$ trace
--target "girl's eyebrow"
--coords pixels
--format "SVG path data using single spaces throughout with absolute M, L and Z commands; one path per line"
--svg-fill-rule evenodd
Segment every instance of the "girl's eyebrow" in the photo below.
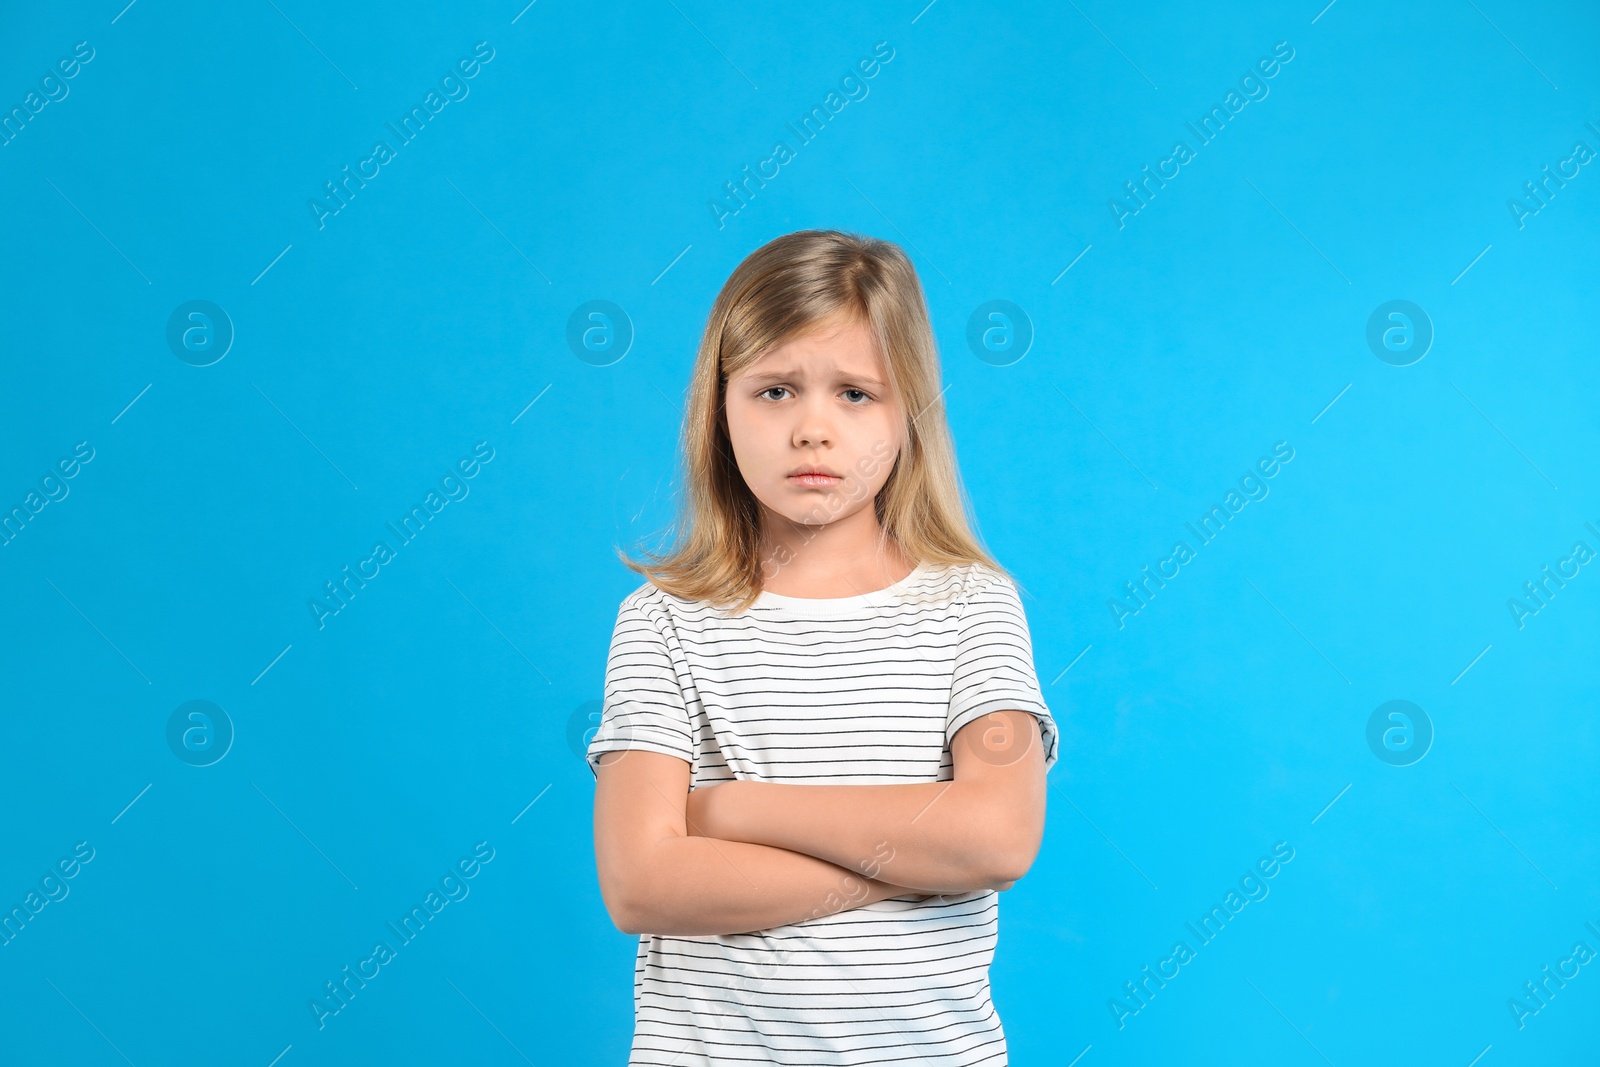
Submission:
M 769 371 L 748 375 L 746 379 L 747 383 L 754 384 L 763 382 L 791 380 L 799 377 L 793 369 Z M 854 381 L 880 388 L 885 388 L 884 383 L 869 375 L 845 373 L 838 376 L 839 381 Z

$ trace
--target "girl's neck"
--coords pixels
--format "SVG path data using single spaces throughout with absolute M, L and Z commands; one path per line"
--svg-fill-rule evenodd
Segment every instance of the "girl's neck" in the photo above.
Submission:
M 879 552 L 877 541 L 864 548 L 857 546 L 835 551 L 831 545 L 820 550 L 816 542 L 788 552 L 776 545 L 763 553 L 763 590 L 780 595 L 804 598 L 829 598 L 853 596 L 885 588 L 905 578 L 915 569 L 916 563 L 908 557 L 894 540 L 888 538 Z

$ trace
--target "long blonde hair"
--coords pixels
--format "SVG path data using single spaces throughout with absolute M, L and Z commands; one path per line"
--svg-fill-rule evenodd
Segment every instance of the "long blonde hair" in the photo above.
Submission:
M 638 562 L 618 548 L 621 562 L 667 593 L 744 612 L 761 592 L 760 507 L 737 468 L 724 418 L 725 384 L 776 345 L 805 334 L 840 314 L 868 324 L 884 357 L 890 386 L 901 401 L 903 446 L 891 473 L 873 502 L 881 533 L 879 551 L 890 537 L 914 563 L 965 565 L 978 563 L 1006 573 L 981 545 L 969 526 L 970 502 L 962 486 L 943 404 L 938 353 L 917 273 L 902 249 L 889 241 L 831 230 L 804 230 L 777 237 L 747 256 L 727 279 L 711 308 L 690 381 L 681 439 L 683 474 L 674 549 Z

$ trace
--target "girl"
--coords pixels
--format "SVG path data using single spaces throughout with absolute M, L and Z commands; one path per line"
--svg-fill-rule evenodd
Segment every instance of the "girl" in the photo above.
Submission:
M 712 306 L 691 382 L 683 436 L 686 491 L 675 551 L 628 566 L 649 579 L 621 602 L 608 655 L 601 722 L 586 752 L 596 779 L 594 840 L 602 899 L 619 930 L 639 934 L 631 1065 L 793 1064 L 1004 1065 L 1007 1046 L 987 978 L 997 936 L 997 895 L 1029 869 L 1043 834 L 1047 769 L 1055 762 L 1057 730 L 1035 678 L 1029 630 L 1015 584 L 971 534 L 942 402 L 938 358 L 917 275 L 895 244 L 832 231 L 802 231 L 775 239 L 743 260 Z

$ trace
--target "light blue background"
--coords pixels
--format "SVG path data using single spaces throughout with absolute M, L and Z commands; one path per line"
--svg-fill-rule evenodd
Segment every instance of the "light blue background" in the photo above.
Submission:
M 1581 4 L 1266 5 L 794 4 L 784 10 L 698 3 L 321 6 L 283 0 L 214 7 L 114 2 L 10 6 L 0 20 L 0 104 L 8 113 L 79 40 L 96 55 L 0 152 L 6 224 L 0 506 L 9 512 L 82 440 L 96 455 L 0 554 L 5 617 L 0 902 L 9 910 L 80 840 L 96 855 L 0 954 L 0 1033 L 14 1063 L 622 1063 L 631 1038 L 634 940 L 609 925 L 593 875 L 592 778 L 573 743 L 599 696 L 616 603 L 639 584 L 613 557 L 670 522 L 681 396 L 711 299 L 738 261 L 773 236 L 805 227 L 842 228 L 901 242 L 920 271 L 941 346 L 950 420 L 983 537 L 1023 584 L 1041 683 L 1063 731 L 1044 846 L 1029 876 L 1004 896 L 993 989 L 1015 1063 L 1570 1064 L 1595 1048 L 1600 963 L 1591 963 L 1519 1031 L 1506 1001 L 1600 927 L 1596 710 L 1600 567 L 1591 563 L 1519 630 L 1506 602 L 1580 540 L 1600 551 L 1595 316 L 1600 171 L 1590 163 L 1520 228 L 1506 202 L 1581 141 L 1600 151 L 1596 12 Z M 496 851 L 458 900 L 319 1031 L 307 1004 L 482 840 Z M 320 631 L 306 604 L 482 440 L 496 451 L 469 487 Z M 1108 1004 L 1280 840 L 1296 849 L 1270 888 L 1119 1030 Z M 1106 605 L 1280 440 L 1295 459 L 1123 629 Z M 320 230 L 308 204 L 482 40 L 496 52 L 456 100 Z M 1124 227 L 1106 205 L 1282 41 L 1295 58 Z M 883 40 L 895 57 L 721 229 L 710 203 Z M 195 298 L 221 305 L 238 333 L 225 359 L 195 368 L 167 348 L 168 316 Z M 1437 334 L 1420 363 L 1391 367 L 1364 340 L 1369 313 L 1392 298 L 1420 304 Z M 225 708 L 237 735 L 220 763 L 186 766 L 166 744 L 168 716 L 194 698 Z M 1420 763 L 1388 766 L 1366 744 L 1367 717 L 1391 698 L 1418 703 L 1437 734 Z M 637 333 L 625 359 L 597 368 L 567 347 L 567 316 L 595 298 L 618 303 Z M 968 316 L 994 298 L 1023 307 L 1037 334 L 1025 359 L 996 367 L 966 347 Z

